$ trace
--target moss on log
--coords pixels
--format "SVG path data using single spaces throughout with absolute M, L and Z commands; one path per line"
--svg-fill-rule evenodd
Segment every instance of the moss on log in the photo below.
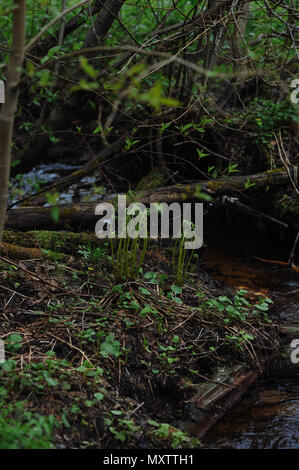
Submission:
M 170 203 L 196 199 L 199 191 L 204 192 L 216 197 L 226 194 L 234 194 L 258 192 L 265 189 L 287 184 L 289 180 L 289 176 L 284 168 L 281 168 L 252 175 L 246 175 L 220 178 L 216 180 L 209 181 L 205 180 L 186 185 L 180 184 L 158 188 L 153 190 L 140 191 L 135 193 L 134 200 L 145 204 L 161 202 Z M 58 230 L 83 230 L 89 228 L 94 227 L 98 219 L 95 215 L 95 208 L 98 203 L 88 203 L 84 204 L 63 205 L 59 206 L 59 221 L 55 222 L 51 217 L 52 207 L 23 207 L 11 209 L 7 212 L 8 217 L 6 224 L 6 229 L 23 230 L 37 229 Z M 108 200 L 99 202 L 108 202 L 113 203 L 115 199 Z M 127 197 L 128 204 L 132 201 L 132 197 Z

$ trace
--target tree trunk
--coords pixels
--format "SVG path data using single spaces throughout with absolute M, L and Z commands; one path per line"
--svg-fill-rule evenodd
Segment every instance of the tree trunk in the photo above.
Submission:
M 59 27 L 56 32 L 52 35 L 47 35 L 44 39 L 40 40 L 35 44 L 30 53 L 35 56 L 41 57 L 45 56 L 49 49 L 53 47 L 57 44 L 59 35 Z M 64 37 L 68 36 L 83 24 L 85 20 L 84 14 L 78 13 L 78 14 L 65 22 Z M 98 0 L 95 0 L 90 7 L 88 4 L 82 11 L 86 10 L 92 16 L 98 13 L 102 6 L 102 2 Z
M 102 7 L 97 16 L 92 27 L 91 27 L 86 36 L 83 48 L 93 47 L 98 46 L 100 42 L 104 40 L 114 21 L 120 11 L 122 7 L 126 0 L 105 0 Z
M 14 117 L 17 106 L 18 96 L 18 89 L 21 73 L 21 69 L 24 58 L 25 36 L 26 0 L 15 0 L 13 14 L 13 33 L 12 48 L 8 68 L 5 98 L 5 102 L 2 106 L 0 117 L 0 248 L 1 246 L 7 204 L 8 184 L 10 171 L 12 135 L 14 122 Z
M 86 91 L 69 94 L 70 83 L 61 77 L 55 80 L 55 87 L 61 91 L 59 100 L 56 104 L 56 113 L 51 113 L 47 104 L 43 107 L 39 120 L 40 126 L 42 125 L 46 128 L 51 128 L 53 131 L 66 129 L 70 127 L 68 123 L 72 120 L 74 110 L 78 109 L 82 109 L 82 94 L 86 97 Z M 95 2 L 91 9 L 91 15 L 97 14 L 90 28 L 87 32 L 83 48 L 92 47 L 102 45 L 112 25 L 126 0 L 106 0 L 101 2 Z M 47 134 L 38 135 L 30 140 L 29 144 L 14 157 L 17 160 L 29 159 L 30 163 L 27 165 L 22 164 L 21 168 L 27 171 L 35 165 L 39 160 L 41 154 L 46 154 L 51 146 L 51 143 Z M 78 82 L 86 76 L 79 63 L 73 73 L 72 80 Z M 98 55 L 98 51 L 86 54 L 86 58 L 90 59 Z M 101 69 L 105 70 L 105 64 L 101 63 Z M 66 29 L 67 34 L 70 30 Z M 97 65 L 93 63 L 94 68 Z M 84 98 L 83 101 L 89 101 Z M 19 165 L 18 171 L 21 169 Z

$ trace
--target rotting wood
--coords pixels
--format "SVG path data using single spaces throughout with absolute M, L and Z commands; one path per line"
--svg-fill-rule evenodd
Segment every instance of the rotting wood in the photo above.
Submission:
M 196 386 L 197 392 L 195 396 L 190 400 L 191 408 L 194 403 L 195 407 L 195 411 L 199 408 L 200 410 L 204 409 L 208 409 L 209 405 L 214 402 L 218 400 L 229 392 L 233 388 L 232 383 L 236 374 L 242 370 L 243 366 L 242 365 L 238 365 L 231 368 L 219 368 L 216 373 L 212 383 L 207 382 Z
M 263 361 L 260 370 L 247 369 L 245 365 L 240 364 L 230 367 L 226 367 L 218 368 L 212 378 L 213 382 L 205 382 L 196 386 L 197 392 L 189 401 L 191 422 L 187 422 L 179 423 L 180 426 L 200 439 L 204 436 L 211 427 L 218 422 L 229 409 L 236 403 L 267 367 L 273 373 L 278 372 L 280 376 L 284 374 L 287 376 L 298 373 L 298 364 L 291 364 L 290 355 L 291 350 L 290 345 L 286 345 L 282 350 L 279 357 L 270 362 Z M 289 339 L 298 338 L 299 334 L 299 325 L 282 325 L 278 326 L 279 331 Z
M 299 324 L 296 324 L 292 325 L 281 325 L 278 327 L 280 332 L 285 335 L 291 338 L 299 338 Z
M 241 370 L 237 374 L 233 383 L 235 385 L 236 389 L 228 393 L 224 396 L 222 400 L 217 400 L 213 405 L 205 419 L 194 426 L 193 431 L 197 438 L 201 439 L 206 433 L 224 414 L 228 410 L 233 406 L 248 389 L 255 381 L 260 374 L 259 370 L 252 370 L 246 371 L 245 367 Z
M 7 258 L 7 256 L 16 260 L 34 259 L 41 258 L 45 255 L 44 254 L 40 249 L 36 248 L 31 248 L 15 245 L 14 245 L 10 243 L 3 242 L 2 245 L 2 252 Z
M 197 386 L 197 393 L 189 400 L 190 406 L 190 416 L 193 422 L 185 423 L 179 423 L 180 426 L 198 438 L 201 439 L 212 426 L 232 407 L 254 382 L 263 371 L 266 363 L 262 363 L 260 369 L 255 370 L 246 368 L 244 364 L 239 364 L 229 367 L 224 367 L 218 368 L 213 377 L 213 383 L 209 383 L 205 382 Z M 229 388 L 226 384 L 230 384 Z

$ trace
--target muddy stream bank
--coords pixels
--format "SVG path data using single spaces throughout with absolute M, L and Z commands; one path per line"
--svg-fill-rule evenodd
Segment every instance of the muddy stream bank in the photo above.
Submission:
M 299 367 L 289 367 L 287 358 L 278 368 L 277 364 L 269 365 L 269 369 L 235 406 L 207 433 L 203 441 L 204 447 L 215 448 L 246 449 L 285 448 L 299 449 Z M 270 239 L 266 235 L 256 237 L 243 233 L 234 235 L 224 231 L 216 236 L 210 235 L 207 240 L 207 248 L 202 257 L 202 268 L 206 270 L 212 278 L 225 286 L 236 288 L 245 288 L 253 294 L 263 293 L 274 300 L 275 304 L 272 310 L 272 321 L 285 325 L 298 325 L 299 276 L 287 267 L 276 264 L 261 262 L 254 257 L 260 257 L 264 259 L 287 261 L 289 252 L 289 247 Z
M 238 224 L 229 225 L 225 219 L 222 225 L 219 221 L 210 227 L 207 218 L 204 223 L 204 240 L 207 246 L 200 258 L 200 269 L 206 271 L 213 280 L 225 289 L 247 289 L 253 296 L 266 295 L 274 301 L 271 313 L 273 322 L 284 325 L 298 325 L 299 276 L 287 266 L 262 261 L 257 259 L 283 261 L 287 261 L 290 253 L 291 247 L 276 236 L 271 237 L 261 222 L 254 220 L 252 230 L 247 230 L 248 221 L 237 229 Z M 214 448 L 299 448 L 299 368 L 285 368 L 286 360 L 280 368 L 270 364 L 267 371 L 232 409 L 215 425 L 211 428 L 202 441 L 205 447 Z M 49 165 L 45 164 L 36 168 L 24 176 L 22 180 L 14 181 L 16 188 L 21 191 L 11 192 L 10 202 L 14 202 L 34 187 L 39 191 L 39 184 L 45 181 L 52 182 L 77 167 L 69 165 Z M 79 200 L 88 202 L 101 199 L 107 190 L 101 175 L 87 176 L 81 183 L 80 191 L 75 184 L 67 190 L 60 193 L 60 204 L 71 203 Z

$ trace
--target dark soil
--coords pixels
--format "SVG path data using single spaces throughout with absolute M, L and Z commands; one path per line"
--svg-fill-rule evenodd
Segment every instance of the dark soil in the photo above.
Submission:
M 24 256 L 22 260 L 14 261 L 5 257 L 5 245 L 0 264 L 0 338 L 4 340 L 7 360 L 0 369 L 1 407 L 6 410 L 4 422 L 0 424 L 1 447 L 30 446 L 17 430 L 16 423 L 25 424 L 40 427 L 42 436 L 32 443 L 35 447 L 92 448 L 157 448 L 200 447 L 198 440 L 172 425 L 175 421 L 190 419 L 187 401 L 194 395 L 194 385 L 203 382 L 219 365 L 244 364 L 251 368 L 260 368 L 260 361 L 277 354 L 279 342 L 278 333 L 267 316 L 249 313 L 245 321 L 228 319 L 217 305 L 218 295 L 226 296 L 228 291 L 217 286 L 197 264 L 193 264 L 182 288 L 176 286 L 171 263 L 171 250 L 156 243 L 150 244 L 140 278 L 129 281 L 116 280 L 113 274 L 113 265 L 108 245 L 87 234 L 67 234 L 52 232 L 33 232 L 25 234 L 6 232 L 3 241 L 23 246 Z M 26 257 L 26 248 L 36 248 L 39 257 L 31 259 Z M 16 429 L 10 439 L 1 435 L 10 424 Z M 240 331 L 250 335 L 252 339 L 238 342 Z

